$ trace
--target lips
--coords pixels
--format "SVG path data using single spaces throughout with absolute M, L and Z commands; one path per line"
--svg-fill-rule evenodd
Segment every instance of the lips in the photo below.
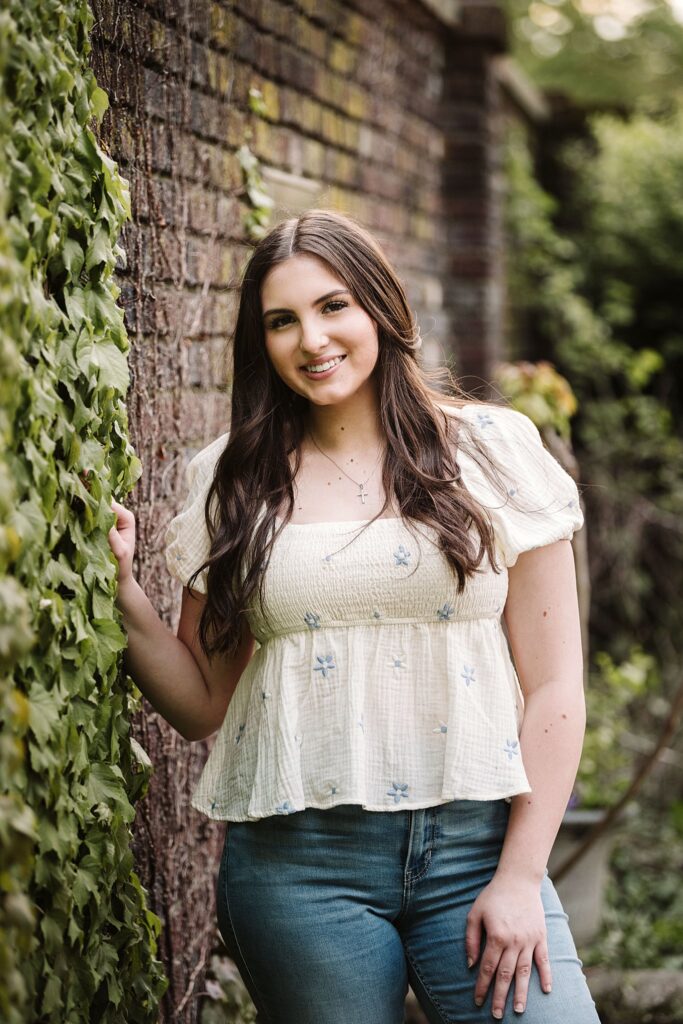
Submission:
M 301 371 L 310 379 L 325 378 L 333 373 L 344 360 L 347 355 L 340 355 L 321 360 L 318 364 L 314 363 L 308 364 L 300 367 Z M 322 371 L 313 371 L 308 369 L 307 366 L 323 365 L 330 362 L 332 359 L 336 360 L 333 365 Z

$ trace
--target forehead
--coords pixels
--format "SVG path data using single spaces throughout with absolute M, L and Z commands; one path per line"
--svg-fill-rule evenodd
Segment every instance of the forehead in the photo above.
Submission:
M 324 261 L 311 256 L 295 255 L 274 267 L 265 277 L 261 289 L 262 308 L 283 307 L 291 307 L 295 305 L 309 305 L 328 292 L 347 286 Z

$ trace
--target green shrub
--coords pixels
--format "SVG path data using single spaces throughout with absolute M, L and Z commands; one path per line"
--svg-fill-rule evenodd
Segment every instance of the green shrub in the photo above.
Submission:
M 623 795 L 634 774 L 637 758 L 629 739 L 632 730 L 638 731 L 638 719 L 645 696 L 658 692 L 660 681 L 654 658 L 635 646 L 626 661 L 617 665 L 607 652 L 597 652 L 594 658 L 595 669 L 591 672 L 587 687 L 587 724 L 581 760 L 576 782 L 573 802 L 583 808 L 594 807 L 598 808 L 611 807 Z

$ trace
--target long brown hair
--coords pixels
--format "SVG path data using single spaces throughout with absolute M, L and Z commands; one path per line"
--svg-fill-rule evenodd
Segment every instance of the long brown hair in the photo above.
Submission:
M 377 326 L 379 349 L 376 367 L 381 422 L 387 443 L 382 472 L 386 502 L 375 518 L 382 516 L 393 495 L 405 524 L 423 523 L 437 530 L 439 546 L 456 574 L 460 593 L 486 553 L 495 572 L 494 534 L 488 514 L 462 484 L 456 450 L 461 431 L 467 431 L 468 448 L 481 450 L 466 421 L 439 408 L 439 404 L 458 408 L 465 404 L 482 404 L 462 392 L 447 369 L 427 370 L 418 363 L 419 331 L 402 286 L 376 240 L 351 217 L 314 209 L 278 225 L 256 245 L 244 273 L 233 343 L 234 367 L 229 441 L 218 459 L 204 509 L 211 543 L 209 556 L 188 583 L 207 566 L 207 601 L 199 623 L 199 639 L 207 655 L 236 652 L 245 616 L 257 595 L 263 612 L 263 581 L 273 542 L 290 518 L 294 503 L 293 483 L 300 464 L 308 401 L 288 387 L 275 371 L 266 352 L 260 289 L 269 270 L 293 256 L 301 254 L 321 260 L 344 284 Z M 449 396 L 439 389 L 445 376 L 454 393 Z M 284 523 L 277 527 L 276 517 L 285 508 Z M 294 452 L 294 466 L 290 466 L 289 453 Z

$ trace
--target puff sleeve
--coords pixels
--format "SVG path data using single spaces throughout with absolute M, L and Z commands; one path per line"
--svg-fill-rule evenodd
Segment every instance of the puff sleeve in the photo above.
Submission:
M 210 543 L 205 517 L 205 503 L 217 460 L 227 444 L 228 436 L 226 432 L 195 455 L 188 463 L 185 472 L 185 480 L 187 495 L 181 512 L 172 519 L 166 528 L 164 539 L 166 564 L 169 572 L 186 587 L 190 578 L 209 555 Z M 206 568 L 194 582 L 193 589 L 205 594 L 207 574 Z
M 463 481 L 469 490 L 490 511 L 497 542 L 507 567 L 512 567 L 522 552 L 550 544 L 561 539 L 570 539 L 583 525 L 584 519 L 576 483 L 544 445 L 539 430 L 528 416 L 509 407 L 475 407 L 469 416 L 474 436 L 484 443 L 497 468 L 504 470 L 499 481 L 492 484 L 482 471 L 478 460 L 472 457 L 470 444 L 465 443 L 459 453 Z

